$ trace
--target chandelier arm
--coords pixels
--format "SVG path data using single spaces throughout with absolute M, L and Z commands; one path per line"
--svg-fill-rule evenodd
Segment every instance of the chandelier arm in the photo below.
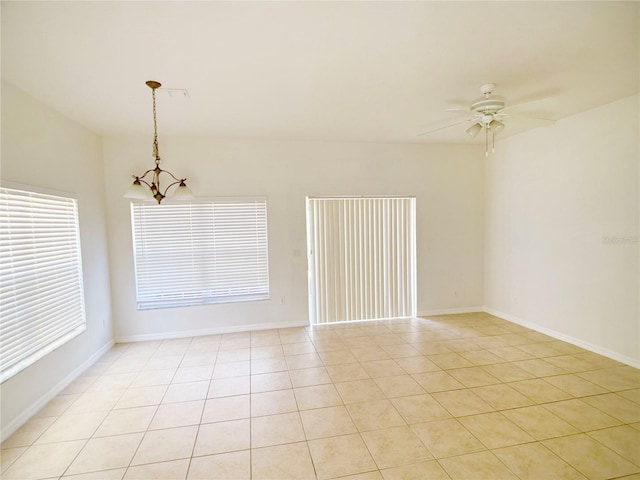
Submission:
M 168 193 L 169 188 L 177 184 L 182 184 L 187 179 L 177 179 L 176 177 L 176 181 L 168 185 L 165 189 L 162 195 L 164 196 L 162 197 L 166 197 L 167 191 Z M 174 176 L 173 178 L 175 178 Z
M 138 177 L 135 177 L 139 179 L 139 180 L 142 179 L 148 175 L 149 173 L 154 171 L 156 169 L 154 168 L 155 169 L 150 169 L 144 172 L 145 173 Z
M 143 179 L 144 175 L 143 177 L 136 177 L 138 181 L 143 183 L 149 187 L 150 190 L 153 187 L 148 182 Z

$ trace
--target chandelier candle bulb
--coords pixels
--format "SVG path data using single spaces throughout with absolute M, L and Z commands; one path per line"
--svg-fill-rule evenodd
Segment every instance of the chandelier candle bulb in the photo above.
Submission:
M 155 163 L 155 167 L 146 171 L 140 176 L 133 176 L 134 180 L 133 184 L 126 190 L 124 197 L 139 200 L 148 200 L 150 195 L 160 204 L 167 195 L 171 187 L 178 185 L 173 195 L 174 200 L 189 201 L 195 198 L 193 194 L 186 184 L 186 178 L 178 178 L 169 171 L 163 170 L 159 167 L 161 160 L 159 154 L 157 130 L 156 101 L 156 90 L 162 85 L 158 82 L 149 80 L 145 83 L 152 89 L 153 113 L 154 134 L 153 141 L 153 154 Z M 160 178 L 162 174 L 168 175 L 170 183 L 162 190 Z M 145 180 L 146 175 L 150 175 L 149 181 Z M 148 190 L 142 185 L 145 184 Z

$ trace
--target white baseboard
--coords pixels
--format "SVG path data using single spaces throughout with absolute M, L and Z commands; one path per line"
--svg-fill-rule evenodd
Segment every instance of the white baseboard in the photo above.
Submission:
M 479 306 L 476 307 L 466 307 L 443 309 L 422 311 L 418 312 L 417 316 L 420 317 L 434 315 L 459 314 L 466 313 L 470 313 L 483 312 L 485 307 Z
M 640 359 L 630 357 L 572 336 L 565 334 L 549 328 L 543 327 L 510 314 L 505 313 L 485 306 L 482 311 L 544 334 L 565 342 L 572 344 L 590 351 L 607 357 L 635 368 L 640 368 Z
M 76 368 L 36 401 L 32 404 L 28 406 L 14 419 L 2 428 L 0 435 L 0 439 L 6 439 L 16 431 L 33 416 L 44 407 L 47 403 L 61 392 L 72 382 L 91 366 L 106 352 L 116 343 L 113 338 L 97 351 L 88 359 Z M 46 359 L 41 360 L 46 362 Z
M 308 322 L 303 322 L 297 321 L 295 322 L 262 323 L 232 326 L 218 327 L 206 329 L 191 330 L 138 335 L 122 336 L 116 337 L 115 343 L 123 343 L 180 338 L 210 335 L 258 330 L 264 330 L 282 328 L 305 327 L 309 325 Z

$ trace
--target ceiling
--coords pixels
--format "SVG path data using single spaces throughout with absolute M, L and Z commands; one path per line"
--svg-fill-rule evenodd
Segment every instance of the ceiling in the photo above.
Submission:
M 446 110 L 474 100 L 482 83 L 496 83 L 495 93 L 505 96 L 507 105 L 525 103 L 518 111 L 557 120 L 639 92 L 640 2 L 179 2 L 109 1 L 103 2 L 1 1 L 2 78 L 101 135 L 118 134 L 152 134 L 151 92 L 144 82 L 151 79 L 162 82 L 163 87 L 187 89 L 190 96 L 158 94 L 158 133 L 213 136 L 389 142 L 464 142 L 466 124 L 422 136 L 417 135 L 435 125 L 461 118 Z M 526 121 L 508 122 L 504 136 L 536 126 Z

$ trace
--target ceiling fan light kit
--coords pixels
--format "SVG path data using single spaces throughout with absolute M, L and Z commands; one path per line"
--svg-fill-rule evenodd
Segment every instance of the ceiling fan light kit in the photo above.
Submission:
M 491 147 L 491 151 L 495 152 L 495 136 L 505 129 L 506 126 L 504 120 L 512 116 L 506 110 L 506 105 L 504 97 L 492 94 L 496 84 L 488 83 L 480 86 L 481 97 L 473 101 L 468 108 L 463 110 L 457 109 L 447 110 L 451 112 L 462 113 L 468 116 L 466 119 L 452 123 L 437 126 L 419 135 L 423 135 L 454 126 L 470 122 L 473 124 L 466 129 L 466 134 L 471 138 L 475 138 L 483 129 L 485 132 L 485 156 L 489 156 L 489 147 Z M 554 122 L 546 119 L 534 119 L 549 124 Z

